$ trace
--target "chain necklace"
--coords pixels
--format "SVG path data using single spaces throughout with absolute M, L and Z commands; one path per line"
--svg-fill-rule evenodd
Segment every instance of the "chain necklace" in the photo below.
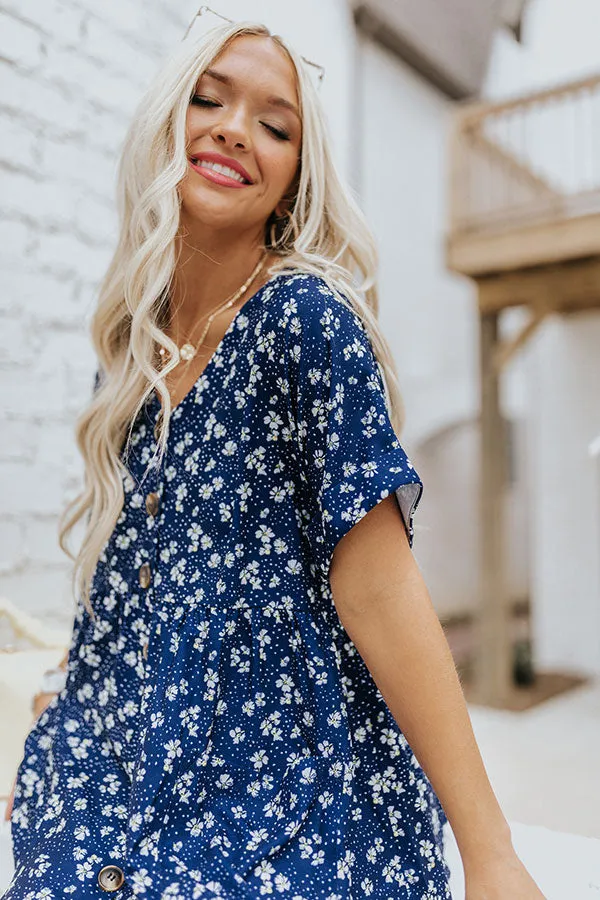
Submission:
M 180 359 L 188 363 L 197 355 L 198 351 L 204 340 L 211 324 L 214 319 L 219 313 L 232 306 L 246 291 L 250 285 L 255 279 L 264 266 L 267 258 L 267 252 L 265 251 L 255 268 L 243 285 L 238 289 L 225 301 L 221 304 L 209 315 L 205 326 L 201 336 L 196 345 L 187 340 L 182 346 L 178 348 Z M 164 357 L 166 350 L 162 346 L 159 351 L 160 355 Z M 193 327 L 196 328 L 198 323 Z M 179 381 L 174 389 L 178 386 Z M 200 321 L 205 317 L 201 317 Z

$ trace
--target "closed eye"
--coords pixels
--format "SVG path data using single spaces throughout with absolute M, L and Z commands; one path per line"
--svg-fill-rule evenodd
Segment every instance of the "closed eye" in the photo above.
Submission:
M 215 101 L 209 99 L 201 96 L 197 94 L 194 94 L 189 102 L 193 105 L 205 106 L 212 107 L 216 107 L 221 105 Z
M 218 102 L 202 96 L 198 94 L 195 94 L 191 97 L 190 104 L 206 108 L 215 108 L 222 105 Z M 269 124 L 265 122 L 261 122 L 262 125 L 279 140 L 284 140 L 289 141 L 290 139 L 288 132 L 275 126 Z
M 266 123 L 260 123 L 272 133 L 280 140 L 290 140 L 290 135 L 286 131 L 277 128 Z

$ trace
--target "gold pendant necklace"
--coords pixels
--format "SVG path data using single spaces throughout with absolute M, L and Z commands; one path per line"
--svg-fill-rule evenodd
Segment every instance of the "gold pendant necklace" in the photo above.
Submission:
M 215 317 L 221 312 L 230 307 L 244 294 L 250 285 L 255 279 L 264 266 L 267 256 L 266 251 L 251 274 L 241 287 L 222 304 L 215 309 L 209 316 L 199 341 L 195 345 L 188 340 L 182 346 L 177 348 L 181 359 L 188 363 L 196 356 L 199 348 L 203 342 L 210 326 Z M 161 347 L 159 352 L 161 356 L 165 355 L 165 348 Z

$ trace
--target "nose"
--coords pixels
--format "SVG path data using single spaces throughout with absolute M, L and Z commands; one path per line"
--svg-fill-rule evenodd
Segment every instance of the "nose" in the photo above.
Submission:
M 211 133 L 214 140 L 218 143 L 240 149 L 246 150 L 250 149 L 251 143 L 251 139 L 246 117 L 243 110 L 239 108 L 222 109 L 223 114 L 218 121 L 214 125 Z

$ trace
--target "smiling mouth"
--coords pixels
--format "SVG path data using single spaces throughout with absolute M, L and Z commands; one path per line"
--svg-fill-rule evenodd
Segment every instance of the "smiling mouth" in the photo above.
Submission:
M 235 170 L 225 165 L 218 163 L 196 158 L 190 158 L 191 163 L 198 168 L 207 169 L 215 172 L 233 180 L 241 184 L 250 184 L 252 183 Z

